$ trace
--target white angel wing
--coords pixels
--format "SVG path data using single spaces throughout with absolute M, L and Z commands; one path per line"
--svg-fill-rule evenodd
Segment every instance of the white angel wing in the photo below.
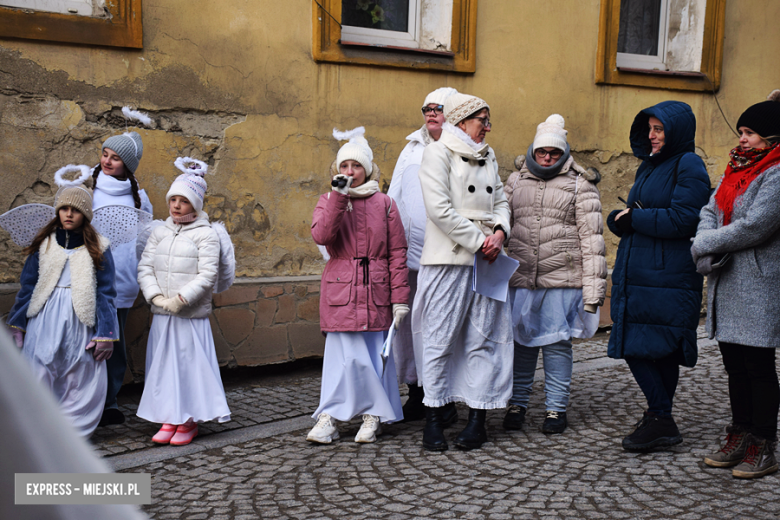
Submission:
M 137 259 L 140 260 L 142 256 L 148 240 L 150 236 L 152 231 L 156 228 L 165 224 L 165 221 L 161 220 L 153 220 L 148 224 L 140 231 L 136 240 L 136 251 Z
M 236 265 L 234 247 L 228 232 L 222 222 L 211 222 L 211 226 L 216 232 L 220 241 L 220 258 L 217 277 L 214 287 L 214 293 L 219 293 L 228 289 L 234 283 Z
M 107 205 L 96 209 L 93 214 L 92 225 L 100 234 L 109 239 L 112 249 L 121 244 L 133 242 L 152 221 L 154 217 L 149 213 L 132 207 L 121 205 Z
M 53 207 L 43 204 L 27 204 L 15 208 L 7 212 L 0 216 L 0 227 L 9 232 L 14 243 L 22 247 L 26 247 L 30 245 L 39 231 L 54 218 L 56 214 Z

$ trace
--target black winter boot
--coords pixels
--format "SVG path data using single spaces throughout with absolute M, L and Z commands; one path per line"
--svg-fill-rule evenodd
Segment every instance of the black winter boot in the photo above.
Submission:
M 446 451 L 448 447 L 446 439 L 444 435 L 442 419 L 442 415 L 443 407 L 432 408 L 426 406 L 426 424 L 423 433 L 423 446 L 425 450 L 432 451 Z
M 659 447 L 668 447 L 682 443 L 682 437 L 672 417 L 663 417 L 645 412 L 643 417 L 637 424 L 634 432 L 622 440 L 622 447 L 627 451 L 646 452 Z
M 458 435 L 455 440 L 455 445 L 462 450 L 470 450 L 480 448 L 487 440 L 487 436 L 485 428 L 486 410 L 482 409 L 475 409 L 469 408 L 468 422 L 466 426 Z
M 408 399 L 402 409 L 404 418 L 403 422 L 420 420 L 426 417 L 426 408 L 423 404 L 424 392 L 423 387 L 416 384 L 408 384 Z
M 456 403 L 452 402 L 447 404 L 442 407 L 443 412 L 442 414 L 443 428 L 448 428 L 458 422 L 458 412 L 455 404 Z

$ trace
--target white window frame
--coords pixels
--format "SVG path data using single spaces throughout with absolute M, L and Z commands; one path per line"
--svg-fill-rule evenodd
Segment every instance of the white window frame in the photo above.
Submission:
M 105 0 L 0 0 L 0 6 L 33 10 L 39 11 L 81 16 L 94 16 L 97 9 L 102 9 L 105 5 Z
M 661 6 L 659 22 L 659 30 L 657 55 L 645 55 L 616 52 L 616 64 L 618 69 L 623 68 L 649 70 L 660 70 L 667 71 L 668 67 L 665 62 L 669 22 L 669 6 L 670 0 L 661 0 Z
M 373 45 L 410 48 L 411 49 L 417 49 L 421 47 L 419 42 L 421 21 L 421 4 L 420 0 L 409 0 L 408 26 L 410 30 L 405 32 L 366 28 L 344 25 L 341 28 L 341 37 L 342 41 Z

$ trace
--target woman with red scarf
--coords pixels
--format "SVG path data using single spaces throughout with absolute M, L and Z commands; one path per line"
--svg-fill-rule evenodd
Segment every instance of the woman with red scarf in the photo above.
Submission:
M 708 276 L 708 305 L 707 328 L 710 338 L 717 338 L 727 374 L 732 415 L 724 445 L 716 452 L 705 457 L 704 462 L 711 467 L 733 467 L 732 476 L 740 478 L 758 478 L 779 470 L 775 454 L 780 390 L 775 364 L 775 353 L 780 344 L 780 236 L 780 90 L 774 90 L 767 100 L 747 108 L 738 121 L 739 145 L 730 152 L 731 159 L 719 186 L 707 206 L 703 208 L 692 252 L 699 273 Z

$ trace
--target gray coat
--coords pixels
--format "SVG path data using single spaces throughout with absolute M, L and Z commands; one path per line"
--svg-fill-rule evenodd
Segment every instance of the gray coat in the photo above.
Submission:
M 707 206 L 702 209 L 694 246 L 700 255 L 731 253 L 731 259 L 720 269 L 716 269 L 708 278 L 708 305 L 707 328 L 710 337 L 719 341 L 751 346 L 775 348 L 780 347 L 780 202 L 780 165 L 775 165 L 758 176 L 735 202 L 731 224 L 722 226 L 723 217 L 712 195 Z

